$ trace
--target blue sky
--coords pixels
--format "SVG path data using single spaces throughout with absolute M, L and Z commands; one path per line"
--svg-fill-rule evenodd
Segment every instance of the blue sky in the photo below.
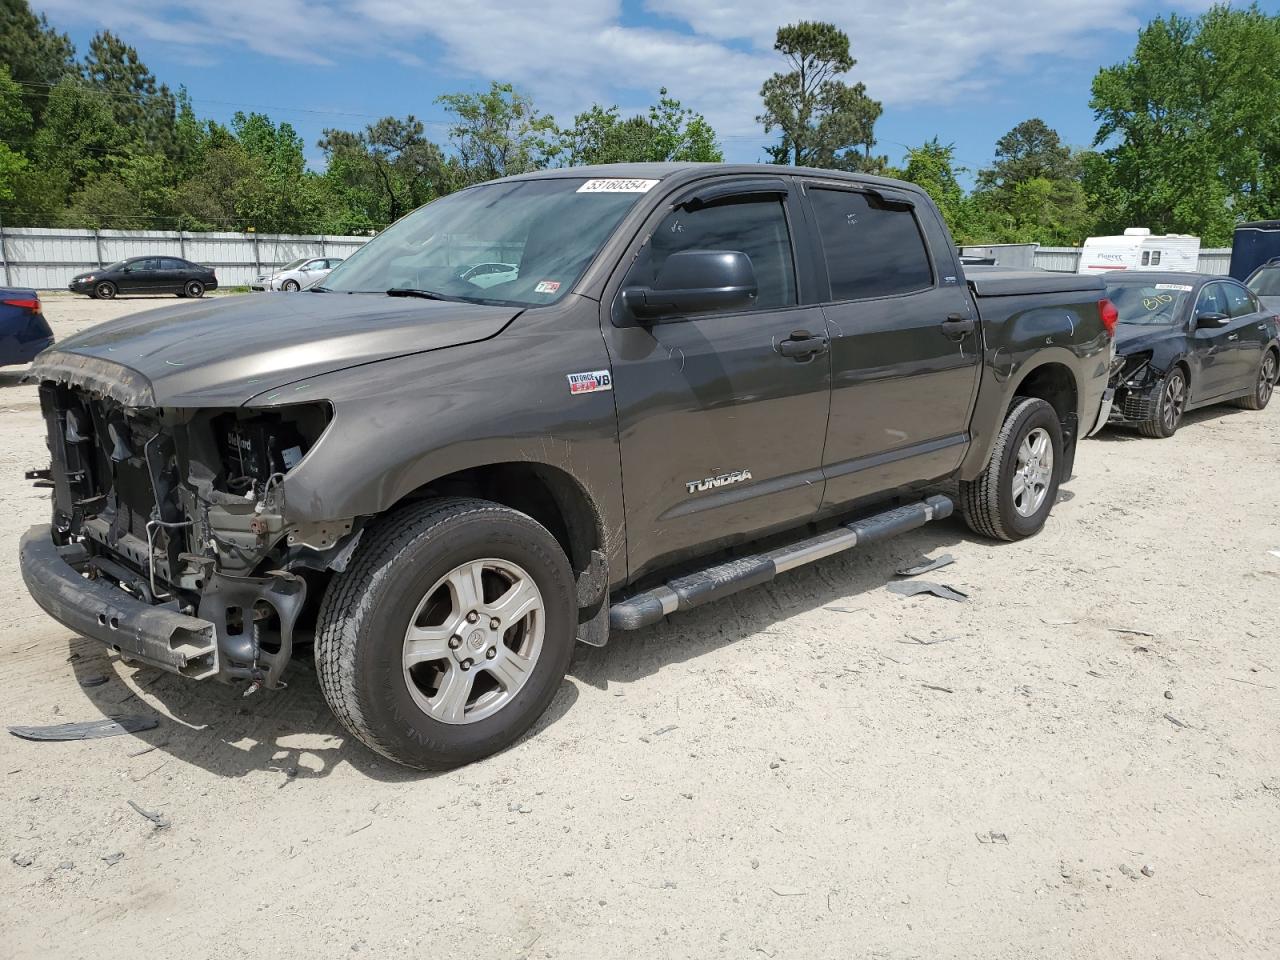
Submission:
M 37 0 L 32 4 L 84 49 L 94 31 L 108 26 L 137 48 L 157 76 L 173 88 L 185 83 L 201 115 L 227 120 L 236 109 L 257 109 L 293 124 L 304 138 L 313 165 L 322 159 L 315 145 L 325 127 L 358 128 L 379 116 L 412 113 L 428 123 L 432 139 L 445 140 L 446 116 L 433 101 L 440 93 L 483 88 L 492 79 L 512 81 L 563 124 L 593 101 L 639 110 L 654 99 L 659 86 L 706 115 L 721 135 L 728 160 L 761 160 L 764 137 L 755 121 L 760 82 L 782 63 L 770 48 L 777 25 L 802 19 L 830 20 L 850 34 L 858 64 L 851 75 L 886 105 L 877 130 L 881 151 L 897 164 L 906 148 L 934 136 L 955 144 L 958 161 L 972 169 L 989 163 L 995 140 L 1020 120 L 1040 115 L 1073 145 L 1088 146 L 1096 129 L 1088 103 L 1090 82 L 1099 67 L 1120 61 L 1132 50 L 1138 28 L 1151 17 L 1172 12 L 1195 14 L 1209 5 L 1199 0 L 1160 4 L 1133 0 L 901 0 L 891 6 L 858 0 L 544 0 L 538 4 L 513 0 L 341 0 Z M 1280 0 L 1268 0 L 1263 9 L 1280 11 Z

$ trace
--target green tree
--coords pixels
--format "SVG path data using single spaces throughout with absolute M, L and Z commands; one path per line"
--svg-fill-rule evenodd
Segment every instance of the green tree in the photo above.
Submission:
M 1077 178 L 1079 170 L 1071 149 L 1061 143 L 1060 135 L 1039 118 L 1032 118 L 1020 123 L 997 141 L 993 165 L 979 172 L 978 183 L 980 188 L 1012 187 L 1032 179 L 1041 178 L 1051 181 Z
M 171 157 L 176 155 L 176 133 L 177 101 L 167 86 L 158 83 L 155 77 L 141 60 L 136 50 L 108 30 L 93 36 L 81 68 L 82 75 L 90 86 L 103 92 L 109 100 L 116 123 L 129 132 L 134 143 L 144 152 L 159 152 Z
M 908 149 L 905 168 L 901 172 L 901 177 L 922 187 L 938 207 L 957 244 L 971 242 L 973 238 L 972 207 L 958 178 L 967 171 L 955 164 L 955 144 L 942 144 L 936 136 L 920 146 Z
M 12 78 L 7 67 L 0 63 L 0 205 L 16 199 L 18 188 L 28 168 L 28 161 L 21 149 L 31 135 L 32 117 L 24 102 L 22 89 Z
M 649 107 L 647 116 L 639 115 L 623 119 L 617 105 L 606 108 L 596 104 L 576 117 L 572 128 L 561 132 L 562 158 L 571 165 L 628 162 L 664 162 L 669 161 L 722 162 L 723 156 L 714 131 L 704 117 L 668 95 L 666 88 L 661 88 L 658 103 Z
M 472 94 L 462 93 L 442 95 L 436 101 L 457 118 L 449 131 L 454 155 L 452 169 L 458 187 L 543 168 L 551 163 L 560 150 L 558 134 L 554 119 L 539 112 L 530 98 L 516 91 L 512 85 L 494 82 L 486 92 Z
M 0 63 L 7 66 L 12 77 L 23 89 L 23 101 L 28 111 L 37 121 L 42 114 L 50 89 L 74 69 L 75 49 L 68 36 L 53 29 L 44 15 L 35 16 L 26 0 L 0 0 Z
M 403 119 L 384 117 L 358 133 L 328 129 L 319 144 L 329 162 L 325 178 L 326 196 L 343 199 L 350 205 L 344 221 L 344 229 L 364 229 L 384 226 L 445 191 L 444 184 L 450 177 L 442 150 L 424 136 L 424 124 L 411 114 Z
M 881 103 L 868 97 L 864 83 L 849 84 L 837 78 L 853 69 L 857 61 L 851 56 L 848 36 L 830 23 L 804 21 L 778 28 L 774 49 L 783 55 L 792 69 L 769 77 L 760 89 L 765 111 L 757 118 L 767 134 L 780 130 L 780 142 L 767 150 L 774 162 L 833 168 L 876 171 L 884 168 L 885 158 L 871 154 L 876 144 L 873 127 L 883 111 Z
M 1095 141 L 1101 157 L 1086 164 L 1086 187 L 1109 229 L 1146 225 L 1155 232 L 1195 233 L 1210 245 L 1228 242 L 1234 220 L 1274 216 L 1280 205 L 1280 128 L 1275 105 L 1280 102 L 1280 17 L 1264 13 L 1256 5 L 1245 8 L 1216 6 L 1195 19 L 1174 15 L 1154 19 L 1140 31 L 1134 52 L 1126 61 L 1101 70 L 1093 80 L 1091 105 L 1100 124 Z

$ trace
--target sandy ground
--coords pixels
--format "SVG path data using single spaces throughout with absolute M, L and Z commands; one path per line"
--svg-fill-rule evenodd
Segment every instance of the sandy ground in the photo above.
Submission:
M 47 516 L 47 495 L 22 481 L 23 468 L 47 463 L 34 391 L 0 373 L 0 672 L 3 724 L 47 724 L 124 712 L 161 714 L 161 726 L 141 735 L 69 744 L 29 743 L 0 733 L 0 939 L 5 957 L 328 957 L 344 955 L 470 957 L 1125 958 L 1280 956 L 1280 663 L 1274 626 L 1279 588 L 1280 402 L 1261 414 L 1220 407 L 1193 414 L 1171 442 L 1112 432 L 1082 445 L 1073 479 L 1041 537 L 1011 546 L 978 541 L 955 520 L 806 568 L 744 594 L 580 654 L 553 707 L 532 734 L 502 755 L 455 772 L 425 777 L 393 766 L 346 738 L 325 707 L 309 663 L 294 665 L 289 690 L 240 698 L 236 691 L 125 665 L 46 618 L 26 595 L 15 565 L 18 533 Z M 958 563 L 931 576 L 972 594 L 967 605 L 929 597 L 902 600 L 883 589 L 896 566 L 948 551 Z M 52 298 L 46 307 L 59 335 L 151 303 Z M 159 830 L 128 805 L 129 800 L 172 821 Z

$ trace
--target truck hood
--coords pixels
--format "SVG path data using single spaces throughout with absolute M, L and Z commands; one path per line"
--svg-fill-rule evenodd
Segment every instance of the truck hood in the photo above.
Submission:
M 313 293 L 289 296 L 235 296 L 153 310 L 97 326 L 64 341 L 38 359 L 29 377 L 84 385 L 133 407 L 236 406 L 259 394 L 304 379 L 371 362 L 480 341 L 498 334 L 523 308 L 392 297 L 372 294 Z
M 1159 325 L 1118 323 L 1116 329 L 1115 341 L 1117 354 L 1128 355 L 1144 349 L 1149 349 L 1157 343 L 1182 335 L 1180 327 L 1175 324 L 1163 324 Z

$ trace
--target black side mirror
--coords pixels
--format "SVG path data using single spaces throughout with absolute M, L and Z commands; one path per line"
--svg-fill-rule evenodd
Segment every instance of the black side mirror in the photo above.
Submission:
M 717 250 L 685 250 L 669 255 L 660 269 L 652 287 L 629 287 L 623 290 L 622 299 L 628 310 L 636 317 L 655 320 L 695 313 L 749 308 L 756 300 L 758 288 L 750 257 L 739 251 Z
M 1226 314 L 1218 312 L 1202 312 L 1196 316 L 1196 329 L 1218 329 L 1227 325 L 1230 321 L 1230 317 Z

